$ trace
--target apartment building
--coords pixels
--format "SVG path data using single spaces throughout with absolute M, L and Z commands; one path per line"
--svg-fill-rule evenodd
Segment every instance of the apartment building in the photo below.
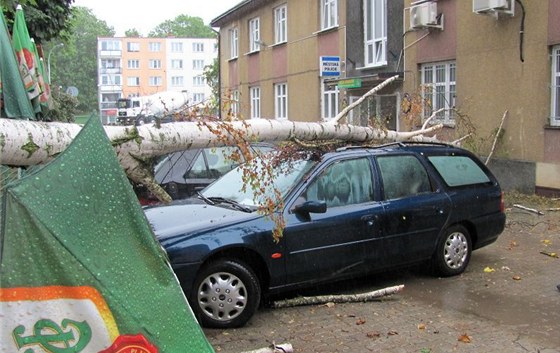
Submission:
M 212 21 L 212 26 L 220 28 L 221 91 L 229 97 L 222 104 L 222 114 L 235 114 L 242 118 L 263 118 L 314 121 L 328 120 L 373 87 L 390 77 L 396 76 L 397 80 L 363 103 L 351 113 L 347 121 L 353 124 L 382 124 L 398 131 L 420 127 L 432 113 L 442 109 L 430 123 L 442 123 L 444 127 L 437 135 L 439 139 L 451 141 L 472 134 L 463 144 L 483 157 L 492 154 L 490 162 L 505 189 L 556 195 L 560 194 L 560 20 L 560 2 L 556 0 L 531 1 L 521 0 L 245 0 Z M 419 120 L 410 118 L 410 106 L 419 111 Z M 492 142 L 501 124 L 499 138 Z M 507 110 L 502 126 L 501 120 Z
M 211 97 L 211 90 L 203 76 L 204 68 L 212 63 L 218 54 L 217 40 L 212 38 L 178 38 L 174 37 L 160 38 L 125 37 L 98 37 L 98 79 L 99 109 L 103 123 L 111 124 L 116 122 L 116 103 L 118 98 L 148 95 L 164 91 L 186 91 L 190 101 L 194 105 L 205 101 Z

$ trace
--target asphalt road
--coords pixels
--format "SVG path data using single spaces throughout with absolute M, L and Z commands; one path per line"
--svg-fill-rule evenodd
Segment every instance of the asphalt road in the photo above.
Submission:
M 556 287 L 560 282 L 560 259 L 542 253 L 560 253 L 560 212 L 551 212 L 541 215 L 510 208 L 506 229 L 496 243 L 474 252 L 469 267 L 463 275 L 451 278 L 435 278 L 417 268 L 368 277 L 298 293 L 302 295 L 315 295 L 365 292 L 404 283 L 405 287 L 401 293 L 372 302 L 298 307 L 280 309 L 262 308 L 244 328 L 225 330 L 203 330 L 217 353 L 238 353 L 265 347 L 271 344 L 292 343 L 295 353 L 374 352 L 416 352 L 421 353 L 452 352 L 535 352 L 545 353 L 560 352 L 560 293 Z

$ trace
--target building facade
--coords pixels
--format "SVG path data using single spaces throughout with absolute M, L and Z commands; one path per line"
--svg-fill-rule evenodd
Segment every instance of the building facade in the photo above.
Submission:
M 420 127 L 433 112 L 436 116 L 429 123 L 442 123 L 445 127 L 437 133 L 437 139 L 451 141 L 468 136 L 463 145 L 482 156 L 493 155 L 490 161 L 504 188 L 544 194 L 558 194 L 560 190 L 560 20 L 560 2 L 556 0 L 530 1 L 524 0 L 246 0 L 213 20 L 212 26 L 220 28 L 220 75 L 222 95 L 229 97 L 222 102 L 222 114 L 235 114 L 242 118 L 264 118 L 315 121 L 328 120 L 376 85 L 395 75 L 398 79 L 351 112 L 347 121 L 353 124 L 382 124 L 398 132 Z M 327 70 L 328 64 L 336 68 L 336 74 Z
M 148 95 L 164 91 L 187 91 L 189 100 L 193 105 L 204 102 L 211 97 L 211 89 L 207 84 L 203 74 L 205 67 L 211 64 L 218 55 L 217 40 L 212 38 L 152 38 L 130 37 L 119 38 L 111 37 L 98 37 L 98 75 L 99 109 L 103 123 L 111 124 L 116 122 L 116 103 L 118 98 Z

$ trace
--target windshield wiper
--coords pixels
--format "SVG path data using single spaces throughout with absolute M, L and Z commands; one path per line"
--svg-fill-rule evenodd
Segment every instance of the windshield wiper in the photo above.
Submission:
M 235 208 L 244 212 L 250 213 L 254 210 L 241 204 L 236 201 L 229 199 L 228 199 L 221 197 L 210 197 L 206 198 L 205 196 L 205 199 L 207 199 L 212 202 L 217 203 L 225 203 L 234 207 Z
M 197 192 L 198 198 L 199 198 L 203 200 L 206 203 L 210 205 L 215 205 L 216 202 L 213 201 L 205 196 L 199 191 Z

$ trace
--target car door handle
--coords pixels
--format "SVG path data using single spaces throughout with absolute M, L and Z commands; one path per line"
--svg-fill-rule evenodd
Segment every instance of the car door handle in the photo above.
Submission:
M 376 216 L 372 215 L 366 215 L 361 217 L 361 220 L 367 224 L 367 226 L 373 226 L 375 222 Z

